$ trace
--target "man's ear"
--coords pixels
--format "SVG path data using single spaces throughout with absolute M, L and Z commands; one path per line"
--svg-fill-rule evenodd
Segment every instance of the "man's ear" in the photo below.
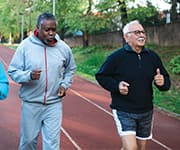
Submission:
M 123 36 L 126 42 L 128 41 L 128 34 L 124 34 Z
M 37 37 L 39 32 L 39 27 L 37 25 L 36 28 L 34 32 L 34 33 Z
M 36 31 L 39 32 L 39 28 L 40 27 L 36 26 Z

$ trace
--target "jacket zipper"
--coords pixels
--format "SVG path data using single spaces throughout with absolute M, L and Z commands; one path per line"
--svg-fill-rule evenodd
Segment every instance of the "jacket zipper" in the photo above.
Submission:
M 141 56 L 142 55 L 138 54 L 138 61 L 139 59 L 138 64 L 139 68 L 141 68 Z
M 46 83 L 45 87 L 44 100 L 44 105 L 46 105 L 46 99 L 48 84 L 48 72 L 47 63 L 47 59 L 46 48 L 44 48 L 44 53 L 45 67 L 45 83 Z

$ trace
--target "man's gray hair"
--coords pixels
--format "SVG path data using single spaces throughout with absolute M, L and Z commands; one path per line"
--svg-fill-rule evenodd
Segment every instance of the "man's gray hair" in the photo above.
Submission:
M 125 25 L 123 29 L 123 33 L 124 35 L 128 33 L 129 31 L 129 27 L 133 24 L 139 24 L 139 21 L 138 20 L 134 20 Z
M 54 15 L 50 13 L 46 12 L 41 14 L 40 14 L 37 19 L 37 22 L 36 26 L 39 27 L 40 27 L 43 22 L 43 20 L 52 20 L 56 21 L 56 19 Z M 57 25 L 57 22 L 56 23 Z

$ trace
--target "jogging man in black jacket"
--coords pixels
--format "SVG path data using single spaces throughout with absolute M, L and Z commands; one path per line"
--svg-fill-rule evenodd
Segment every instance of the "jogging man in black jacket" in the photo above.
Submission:
M 100 68 L 96 75 L 96 79 L 100 85 L 111 93 L 112 101 L 110 106 L 112 110 L 119 134 L 121 138 L 122 142 L 122 150 L 145 150 L 146 142 L 147 139 L 151 139 L 152 135 L 151 131 L 152 129 L 153 107 L 153 92 L 152 83 L 161 91 L 165 91 L 169 90 L 170 86 L 170 81 L 169 76 L 162 63 L 160 58 L 155 52 L 144 47 L 146 39 L 146 35 L 144 29 L 140 23 L 136 20 L 127 24 L 123 29 L 124 38 L 126 42 L 124 47 L 112 53 L 106 60 Z

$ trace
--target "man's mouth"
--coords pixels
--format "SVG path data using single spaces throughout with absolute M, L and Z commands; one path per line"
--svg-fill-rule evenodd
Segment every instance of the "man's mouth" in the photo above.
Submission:
M 139 43 L 140 42 L 144 42 L 145 40 L 145 38 L 138 38 Z
M 50 42 L 54 41 L 56 39 L 54 38 L 48 38 L 47 41 Z

